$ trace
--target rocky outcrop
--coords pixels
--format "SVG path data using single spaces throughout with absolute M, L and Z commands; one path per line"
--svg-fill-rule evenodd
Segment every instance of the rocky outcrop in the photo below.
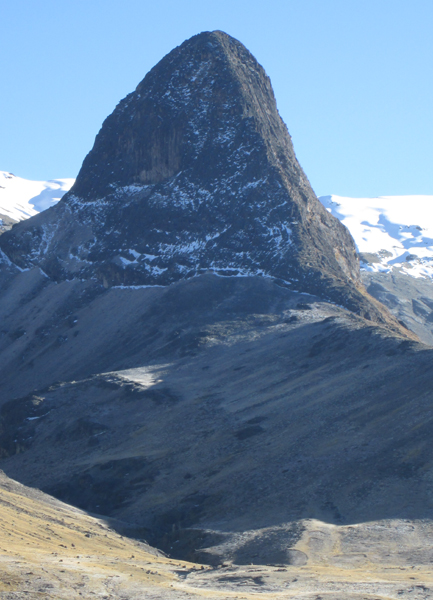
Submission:
M 1 237 L 0 246 L 10 259 L 22 268 L 37 264 L 53 279 L 97 279 L 106 286 L 165 285 L 209 271 L 222 275 L 246 276 L 255 275 L 270 276 L 295 289 L 312 293 L 341 304 L 371 319 L 386 321 L 387 317 L 363 290 L 353 241 L 348 231 L 320 204 L 296 158 L 289 133 L 278 113 L 270 81 L 262 67 L 242 44 L 224 33 L 217 31 L 199 34 L 172 51 L 153 68 L 135 90 L 122 101 L 104 123 L 71 191 L 56 206 L 17 226 Z

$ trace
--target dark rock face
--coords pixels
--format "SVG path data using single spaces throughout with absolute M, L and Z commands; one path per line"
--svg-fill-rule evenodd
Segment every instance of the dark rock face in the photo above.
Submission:
M 0 246 L 10 259 L 21 267 L 39 266 L 53 279 L 95 278 L 108 287 L 115 285 L 164 285 L 208 271 L 223 275 L 263 275 L 282 280 L 295 289 L 316 294 L 344 305 L 369 318 L 385 320 L 380 309 L 363 291 L 354 244 L 349 232 L 321 206 L 297 160 L 288 131 L 278 113 L 270 81 L 263 69 L 243 45 L 226 34 L 217 31 L 199 34 L 175 49 L 150 71 L 134 92 L 128 95 L 105 121 L 72 189 L 57 206 L 15 227 L 1 237 Z

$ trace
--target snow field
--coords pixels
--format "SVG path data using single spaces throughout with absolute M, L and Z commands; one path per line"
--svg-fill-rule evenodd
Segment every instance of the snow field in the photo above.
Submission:
M 433 278 L 433 195 L 387 196 L 372 198 L 354 198 L 332 195 L 319 197 L 323 205 L 348 228 L 355 241 L 358 251 L 361 255 L 361 269 L 379 272 L 389 272 L 396 266 L 403 272 L 412 276 Z
M 61 198 L 73 185 L 74 179 L 70 178 L 45 181 L 37 181 L 27 180 L 6 172 L 0 171 L 0 215 L 6 216 L 15 221 L 21 221 L 37 214 L 45 210 L 58 202 Z

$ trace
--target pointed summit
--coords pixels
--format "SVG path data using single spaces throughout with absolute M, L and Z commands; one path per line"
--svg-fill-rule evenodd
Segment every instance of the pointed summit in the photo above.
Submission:
M 254 183 L 258 167 L 261 172 L 264 150 L 271 164 L 293 174 L 309 187 L 295 157 L 288 132 L 278 113 L 270 81 L 262 67 L 241 43 L 222 32 L 202 33 L 188 40 L 165 57 L 147 75 L 134 92 L 126 97 L 106 120 L 96 139 L 94 147 L 85 160 L 76 182 L 75 193 L 79 196 L 92 199 L 111 192 L 110 186 L 159 184 L 187 170 L 190 178 L 202 179 L 206 183 L 230 175 L 240 178 L 240 170 Z
M 71 191 L 53 208 L 17 226 L 0 238 L 0 248 L 20 267 L 38 265 L 54 279 L 97 278 L 107 287 L 115 285 L 163 285 L 210 271 L 222 275 L 257 275 L 273 277 L 300 291 L 306 291 L 340 303 L 365 316 L 382 319 L 381 311 L 362 290 L 354 242 L 346 228 L 326 211 L 317 199 L 296 158 L 288 131 L 278 113 L 270 81 L 264 70 L 242 44 L 222 31 L 202 33 L 189 39 L 161 60 L 105 121 Z

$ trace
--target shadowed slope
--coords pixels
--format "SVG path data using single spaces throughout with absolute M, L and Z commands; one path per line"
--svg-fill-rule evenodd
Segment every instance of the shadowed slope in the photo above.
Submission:
M 277 527 L 311 518 L 343 524 L 383 519 L 432 518 L 429 431 L 431 423 L 431 350 L 370 324 L 342 309 L 280 287 L 262 278 L 223 278 L 204 276 L 165 288 L 133 290 L 112 289 L 101 292 L 84 282 L 48 283 L 46 290 L 24 300 L 18 320 L 26 332 L 19 336 L 11 319 L 11 337 L 1 350 L 3 393 L 0 444 L 5 472 L 83 508 L 124 519 L 153 544 L 192 559 L 191 550 L 220 543 L 220 538 L 187 533 L 190 527 L 228 534 L 260 527 Z

